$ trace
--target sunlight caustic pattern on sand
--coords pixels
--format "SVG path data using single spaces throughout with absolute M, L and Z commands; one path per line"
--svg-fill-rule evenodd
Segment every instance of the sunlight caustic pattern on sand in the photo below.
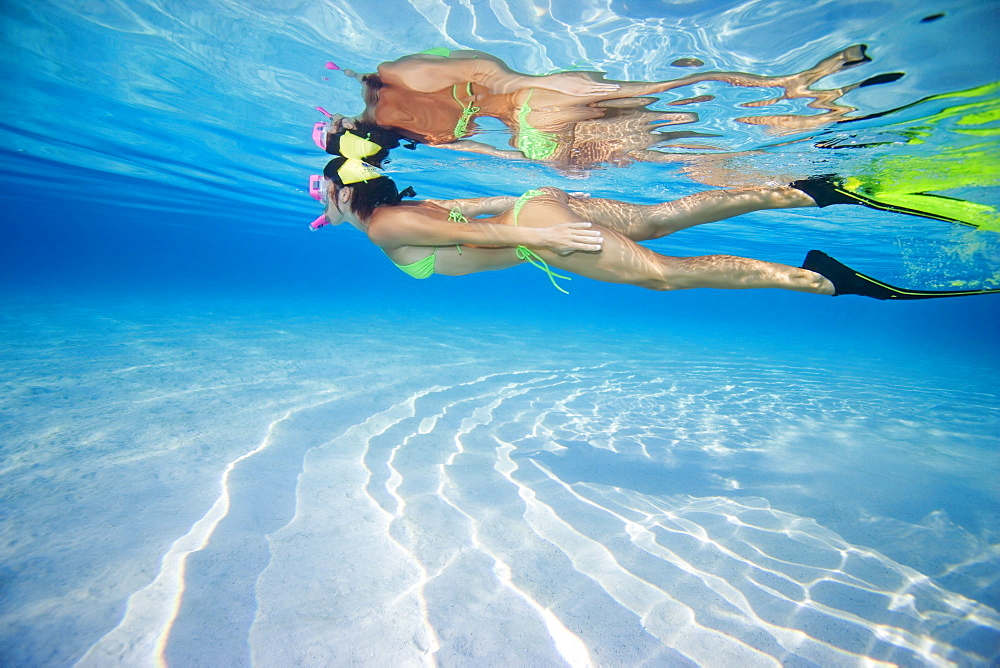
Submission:
M 987 388 L 912 376 L 832 374 L 805 361 L 737 360 L 709 352 L 624 358 L 579 367 L 577 350 L 537 355 L 498 337 L 427 339 L 408 331 L 409 351 L 397 354 L 362 331 L 339 327 L 336 348 L 320 330 L 222 327 L 226 334 L 179 324 L 170 349 L 157 348 L 143 331 L 85 365 L 78 364 L 87 336 L 65 349 L 40 325 L 23 364 L 4 370 L 3 382 L 39 390 L 7 396 L 4 408 L 24 418 L 4 428 L 12 447 L 4 461 L 14 515 L 7 561 L 24 574 L 5 620 L 29 620 L 16 651 L 37 657 L 53 634 L 29 632 L 58 611 L 45 629 L 65 629 L 52 656 L 81 664 L 456 665 L 490 658 L 518 665 L 777 665 L 800 662 L 824 665 L 988 665 L 997 659 L 1000 622 L 992 589 L 999 558 L 990 539 L 989 508 L 996 507 L 998 473 L 987 455 L 997 447 L 996 395 Z M 56 478 L 84 520 L 65 520 L 66 499 L 49 495 L 42 473 Z M 41 392 L 58 375 L 63 391 Z M 95 419 L 97 402 L 112 412 Z
M 775 509 L 764 498 L 640 492 L 606 482 L 582 480 L 573 472 L 559 473 L 560 463 L 590 447 L 579 442 L 602 428 L 587 429 L 586 412 L 566 409 L 590 394 L 581 389 L 595 382 L 612 395 L 636 381 L 635 374 L 579 369 L 492 375 L 459 383 L 425 388 L 308 454 L 299 484 L 296 518 L 270 537 L 273 559 L 258 581 L 259 607 L 251 635 L 254 656 L 266 664 L 274 660 L 278 631 L 293 633 L 286 646 L 309 648 L 298 660 L 321 656 L 331 660 L 447 664 L 489 655 L 556 664 L 622 663 L 663 658 L 706 665 L 775 665 L 797 657 L 824 665 L 913 662 L 938 665 L 987 662 L 989 642 L 1000 637 L 1000 619 L 995 612 L 872 549 L 854 545 L 812 519 Z M 568 423 L 579 440 L 567 445 L 549 440 Z M 288 591 L 310 590 L 308 614 Z M 700 451 L 718 453 L 709 438 Z M 643 432 L 665 426 L 643 423 Z M 707 481 L 706 471 L 687 471 Z M 518 643 L 507 642 L 516 627 Z
M 293 411 L 289 411 L 269 426 L 265 438 L 258 446 L 233 460 L 225 468 L 221 476 L 219 495 L 207 513 L 192 526 L 188 533 L 176 540 L 161 561 L 160 570 L 153 582 L 130 597 L 123 620 L 91 648 L 76 665 L 97 667 L 117 663 L 135 666 L 148 665 L 167 666 L 164 655 L 173 625 L 179 613 L 185 589 L 185 574 L 188 556 L 207 547 L 219 522 L 228 514 L 230 506 L 229 477 L 234 468 L 244 460 L 252 457 L 271 445 L 275 427 L 292 416 Z

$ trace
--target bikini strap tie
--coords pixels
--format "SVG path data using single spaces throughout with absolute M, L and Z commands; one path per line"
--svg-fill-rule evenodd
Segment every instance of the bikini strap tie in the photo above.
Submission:
M 467 91 L 471 98 L 468 103 L 464 103 L 457 97 L 457 84 L 453 85 L 453 97 L 463 108 L 462 114 L 457 122 L 453 133 L 456 139 L 462 139 L 468 132 L 468 125 L 472 117 L 480 111 L 480 107 L 471 105 L 475 98 L 471 88 L 471 81 L 467 85 Z
M 451 222 L 465 223 L 465 224 L 469 223 L 468 219 L 463 214 L 460 208 L 456 206 L 451 209 L 449 213 L 448 220 Z M 456 244 L 456 248 L 459 255 L 462 255 L 462 249 L 461 245 Z
M 572 278 L 554 272 L 540 256 L 532 250 L 522 245 L 518 245 L 515 250 L 516 257 L 521 260 L 529 263 L 546 273 L 554 287 L 561 292 L 565 294 L 569 294 L 567 290 L 563 289 L 555 280 L 557 278 L 567 280 L 572 280 Z

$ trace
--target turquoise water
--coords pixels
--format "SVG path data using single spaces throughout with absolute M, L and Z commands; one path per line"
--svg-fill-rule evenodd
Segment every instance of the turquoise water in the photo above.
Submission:
M 991 665 L 1000 659 L 998 297 L 894 303 L 766 291 L 654 293 L 575 278 L 563 296 L 531 267 L 461 278 L 409 279 L 352 229 L 305 230 L 319 211 L 304 186 L 325 162 L 308 137 L 318 106 L 351 114 L 361 110 L 356 83 L 324 68 L 325 61 L 369 72 L 380 62 L 437 45 L 483 49 L 530 74 L 587 62 L 616 78 L 659 81 L 688 72 L 669 63 L 696 56 L 708 67 L 775 76 L 797 72 L 852 44 L 867 44 L 873 61 L 822 80 L 830 89 L 894 71 L 905 77 L 845 93 L 849 121 L 774 132 L 736 118 L 814 115 L 801 99 L 755 109 L 739 105 L 776 96 L 776 91 L 704 83 L 697 130 L 717 132 L 724 160 L 598 168 L 581 174 L 422 147 L 393 154 L 392 176 L 427 197 L 518 193 L 543 183 L 644 204 L 724 185 L 783 183 L 812 173 L 858 173 L 877 160 L 941 161 L 982 145 L 995 157 L 994 122 L 928 122 L 949 105 L 929 97 L 986 86 L 998 78 L 995 3 L 577 2 L 19 2 L 4 2 L 0 142 L 5 238 L 0 247 L 0 449 L 3 473 L 0 662 L 4 665 L 822 665 Z M 942 290 L 955 284 L 997 286 L 1000 234 L 854 207 L 754 213 L 650 243 L 667 254 L 731 253 L 795 264 L 813 247 L 892 283 Z M 1000 206 L 995 164 L 945 194 Z M 501 126 L 484 123 L 483 141 L 503 145 Z M 879 146 L 840 150 L 814 148 L 818 141 Z

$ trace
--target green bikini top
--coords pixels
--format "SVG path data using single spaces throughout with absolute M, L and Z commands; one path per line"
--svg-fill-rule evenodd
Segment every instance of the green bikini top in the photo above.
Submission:
M 393 262 L 394 265 L 405 273 L 416 279 L 425 279 L 434 274 L 436 261 L 436 247 L 434 252 L 425 258 L 409 264 L 403 265 Z
M 428 278 L 435 273 L 436 261 L 436 252 L 438 247 L 434 247 L 434 249 L 430 255 L 418 261 L 405 265 L 401 265 L 393 261 L 394 265 L 405 273 L 416 279 L 424 279 Z M 449 214 L 448 220 L 454 222 L 468 223 L 468 219 L 464 216 L 458 207 L 453 207 Z M 459 255 L 463 253 L 460 245 L 456 245 Z

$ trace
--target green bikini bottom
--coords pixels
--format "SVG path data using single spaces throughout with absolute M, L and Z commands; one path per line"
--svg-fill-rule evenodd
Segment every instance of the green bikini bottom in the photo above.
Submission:
M 518 132 L 516 140 L 517 148 L 528 158 L 532 160 L 545 160 L 551 157 L 559 147 L 558 135 L 541 131 L 530 125 L 528 117 L 532 110 L 529 103 L 534 90 L 533 88 L 518 112 Z

